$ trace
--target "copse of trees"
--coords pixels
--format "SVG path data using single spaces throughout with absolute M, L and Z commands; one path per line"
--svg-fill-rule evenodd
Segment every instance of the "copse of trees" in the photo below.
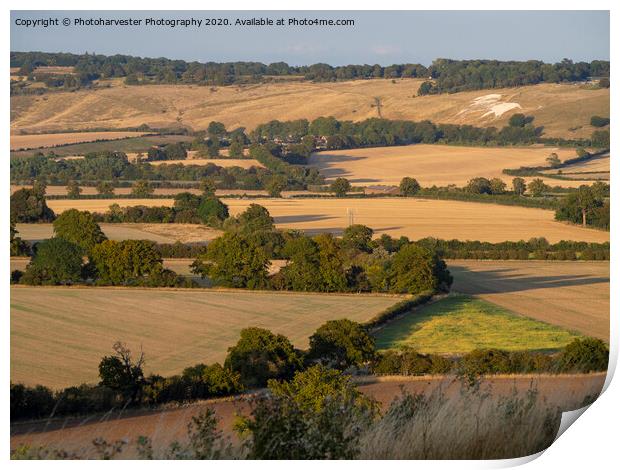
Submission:
M 598 77 L 609 77 L 610 65 L 608 61 L 574 62 L 568 59 L 563 59 L 560 63 L 550 64 L 539 61 L 530 61 L 464 60 L 436 59 L 428 69 L 429 75 L 434 81 L 424 82 L 417 93 L 421 95 L 445 93 L 492 88 L 514 87 L 544 83 L 552 83 L 584 81 L 593 76 Z
M 401 195 L 406 196 L 413 196 L 418 193 L 421 188 L 420 184 L 418 182 L 415 178 L 408 177 L 404 177 L 401 181 L 399 187 L 399 191 Z
M 563 220 L 580 224 L 584 226 L 588 225 L 604 229 L 609 230 L 610 226 L 610 203 L 605 198 L 605 194 L 608 189 L 604 183 L 596 183 L 591 186 L 581 185 L 577 191 L 569 194 L 561 200 L 555 215 L 556 220 Z
M 606 260 L 610 258 L 610 242 L 600 243 L 594 243 L 567 241 L 562 241 L 551 245 L 545 238 L 533 238 L 527 241 L 508 241 L 496 243 L 475 241 L 443 240 L 432 238 L 417 240 L 416 244 L 435 250 L 441 258 L 452 259 L 489 259 L 496 260 L 505 259 L 526 260 L 530 259 L 549 260 Z M 386 236 L 385 240 L 381 240 L 383 246 L 389 247 L 397 241 Z
M 83 280 L 83 270 L 82 266 L 84 253 L 81 247 L 62 238 L 56 237 L 37 243 L 34 248 L 34 254 L 24 273 L 19 282 L 32 285 L 68 285 L 78 283 Z
M 604 127 L 610 124 L 610 119 L 608 116 L 607 118 L 598 116 L 592 116 L 590 122 L 591 125 L 595 127 Z
M 10 219 L 16 223 L 52 222 L 55 216 L 52 210 L 47 206 L 45 198 L 45 193 L 36 188 L 30 189 L 26 188 L 22 188 L 11 194 L 10 201 Z
M 374 358 L 375 352 L 375 344 L 373 339 L 362 325 L 347 319 L 328 321 L 316 330 L 310 338 L 310 348 L 308 352 L 308 358 L 322 363 L 330 367 L 343 370 L 353 366 L 360 367 Z

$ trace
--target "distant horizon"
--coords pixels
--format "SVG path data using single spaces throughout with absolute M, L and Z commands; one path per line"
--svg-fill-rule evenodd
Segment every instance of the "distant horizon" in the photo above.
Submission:
M 153 58 L 163 57 L 190 62 L 259 62 L 267 64 L 281 61 L 294 66 L 322 63 L 338 66 L 353 64 L 378 64 L 382 66 L 407 63 L 430 65 L 434 59 L 520 61 L 535 60 L 554 64 L 568 57 L 576 63 L 610 59 L 610 34 L 609 11 L 148 11 L 60 11 L 56 10 L 28 11 L 13 10 L 11 14 L 11 50 L 22 52 L 62 52 L 82 54 L 86 51 L 104 55 L 124 55 Z M 342 26 L 146 26 L 53 25 L 35 27 L 17 26 L 17 20 L 48 21 L 87 19 L 117 20 L 154 18 L 169 21 L 194 18 L 200 20 L 206 17 L 232 20 L 258 18 L 314 18 L 320 20 L 348 19 L 354 21 L 354 25 Z
M 521 59 L 517 60 L 513 59 L 479 58 L 467 58 L 437 57 L 428 63 L 412 62 L 394 62 L 388 63 L 364 62 L 355 62 L 339 64 L 332 64 L 325 62 L 317 62 L 298 64 L 286 62 L 285 60 L 277 60 L 266 62 L 251 59 L 245 60 L 224 60 L 220 61 L 210 60 L 205 61 L 193 60 L 188 60 L 180 58 L 167 56 L 140 56 L 132 54 L 118 53 L 99 53 L 95 51 L 87 51 L 80 53 L 65 51 L 25 50 L 11 50 L 10 53 L 37 53 L 50 54 L 95 55 L 100 55 L 110 57 L 117 55 L 132 57 L 142 59 L 162 59 L 174 61 L 183 61 L 187 63 L 196 62 L 204 64 L 208 62 L 220 63 L 251 62 L 267 65 L 274 63 L 284 62 L 293 67 L 302 67 L 314 65 L 321 63 L 334 67 L 341 67 L 351 65 L 365 65 L 387 67 L 392 65 L 419 64 L 429 68 L 435 60 L 470 61 L 487 61 L 510 62 L 542 62 L 548 64 L 558 63 L 565 59 L 571 60 L 573 63 L 584 62 L 590 63 L 596 61 L 610 62 L 610 59 L 595 58 L 588 60 L 575 60 L 570 57 L 565 57 L 557 61 L 548 62 L 541 59 Z

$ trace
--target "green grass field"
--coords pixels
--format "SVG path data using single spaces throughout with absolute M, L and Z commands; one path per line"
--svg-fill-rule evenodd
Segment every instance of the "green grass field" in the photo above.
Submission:
M 394 321 L 378 331 L 375 335 L 378 349 L 397 348 L 403 346 L 410 346 L 424 353 L 453 354 L 467 353 L 476 348 L 498 348 L 506 350 L 554 350 L 565 346 L 578 335 L 560 327 L 513 314 L 509 311 L 483 300 L 463 295 L 455 295 L 439 301 Z

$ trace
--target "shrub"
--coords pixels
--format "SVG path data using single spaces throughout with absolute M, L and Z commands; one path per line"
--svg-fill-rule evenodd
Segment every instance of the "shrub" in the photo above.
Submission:
M 607 370 L 609 359 L 609 349 L 606 343 L 599 339 L 593 338 L 584 338 L 582 339 L 576 339 L 566 346 L 560 354 L 558 358 L 558 370 L 561 372 L 583 372 L 602 371 Z
M 83 250 L 75 244 L 61 238 L 56 237 L 40 242 L 35 246 L 35 253 L 24 274 L 21 278 L 22 283 L 33 285 L 48 285 L 71 284 L 78 282 L 82 280 L 82 264 Z
M 310 338 L 309 358 L 339 369 L 345 369 L 352 366 L 360 366 L 372 359 L 375 351 L 374 340 L 366 331 L 362 325 L 347 319 L 328 321 L 320 327 L 316 331 Z
M 300 354 L 285 336 L 275 334 L 266 329 L 251 327 L 242 330 L 237 344 L 229 348 L 225 363 L 225 367 L 240 374 L 241 381 L 247 388 L 264 387 L 269 379 L 287 379 L 292 377 L 294 372 L 302 368 L 302 359 Z
M 10 197 L 10 220 L 18 223 L 51 222 L 54 218 L 54 212 L 47 206 L 44 193 L 31 189 L 23 188 L 14 192 Z

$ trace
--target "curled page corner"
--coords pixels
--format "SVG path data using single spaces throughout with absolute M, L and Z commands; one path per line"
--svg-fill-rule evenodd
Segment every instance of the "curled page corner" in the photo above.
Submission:
M 554 442 L 579 418 L 591 405 L 586 406 L 575 410 L 567 411 L 563 412 L 562 415 L 560 425 L 558 431 L 554 440 Z

